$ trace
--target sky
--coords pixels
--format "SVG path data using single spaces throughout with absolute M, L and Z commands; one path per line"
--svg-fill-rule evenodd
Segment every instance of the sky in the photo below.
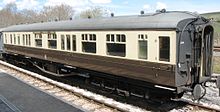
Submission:
M 95 6 L 99 6 L 116 15 L 129 15 L 140 14 L 140 11 L 145 11 L 145 13 L 152 13 L 156 11 L 157 10 L 165 8 L 168 11 L 187 11 L 201 13 L 213 12 L 217 12 L 220 11 L 220 1 L 218 0 L 0 0 L 0 9 L 2 9 L 6 4 L 11 3 L 16 3 L 19 10 L 27 9 L 40 10 L 41 10 L 43 6 L 53 6 L 62 4 L 66 4 L 72 6 L 75 11 L 79 12 L 88 9 Z

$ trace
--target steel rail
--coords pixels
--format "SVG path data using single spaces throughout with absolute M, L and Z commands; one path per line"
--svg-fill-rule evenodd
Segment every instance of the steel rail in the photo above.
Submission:
M 61 89 L 72 93 L 77 96 L 82 97 L 88 100 L 93 102 L 97 102 L 97 103 L 106 107 L 108 107 L 112 109 L 114 111 L 130 112 L 133 111 L 128 108 L 120 107 L 119 105 L 112 103 L 114 104 L 111 104 L 105 101 L 98 99 L 94 97 L 90 97 L 84 94 L 81 94 L 80 92 L 72 90 L 70 87 L 64 86 L 61 84 L 57 84 L 57 82 L 55 81 L 49 81 L 50 79 L 49 80 L 44 78 L 45 77 L 38 77 L 32 74 L 31 73 L 31 72 L 21 69 L 16 69 L 19 68 L 15 66 L 7 63 L 5 62 L 0 61 L 0 65 L 3 66 L 4 66 L 17 72 L 19 72 L 23 74 L 27 75 L 34 78 L 35 81 L 36 79 L 40 81 L 42 81 L 50 85 L 51 86 L 61 88 Z M 42 85 L 44 84 L 40 84 L 38 85 Z M 37 82 L 36 80 L 35 82 Z M 57 92 L 59 92 L 58 90 Z

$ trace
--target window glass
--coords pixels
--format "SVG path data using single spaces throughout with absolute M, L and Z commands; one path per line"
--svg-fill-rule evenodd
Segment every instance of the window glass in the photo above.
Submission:
M 70 41 L 71 43 L 70 39 L 70 35 L 66 35 L 66 44 L 67 42 L 66 46 L 67 50 L 70 50 L 71 49 L 71 45 Z
M 96 35 L 95 34 L 91 35 L 93 36 L 93 41 L 96 41 Z
M 96 53 L 96 43 L 94 42 L 82 42 L 82 50 L 83 52 L 92 53 Z
M 25 45 L 25 35 L 24 34 L 22 35 L 23 39 L 22 37 L 23 43 L 21 44 Z
M 121 42 L 120 39 L 121 41 L 120 37 L 121 39 L 121 35 L 117 34 L 116 36 L 116 40 L 117 42 Z
M 48 34 L 48 48 L 57 49 L 57 43 L 56 34 Z
M 25 36 L 26 41 L 25 45 L 28 45 L 28 40 L 29 42 L 28 38 L 29 40 L 28 35 L 27 33 Z
M 5 43 L 7 43 L 7 35 L 5 33 Z
M 159 37 L 159 60 L 162 61 L 168 61 L 169 63 L 170 59 L 170 38 L 168 37 L 161 37 L 163 36 Z
M 106 34 L 107 46 L 107 55 L 118 56 L 125 57 L 126 53 L 126 44 L 124 43 L 126 41 L 125 38 L 126 38 L 125 35 L 121 34 L 108 34 L 107 36 Z M 109 37 L 110 35 L 110 39 L 108 39 Z M 115 43 L 115 39 L 116 37 L 116 41 Z M 125 41 L 123 42 L 121 41 Z M 109 40 L 111 41 L 108 41 Z
M 20 45 L 20 35 L 19 34 L 17 35 L 18 39 L 18 45 Z
M 28 45 L 30 46 L 31 45 L 31 41 L 30 34 L 28 34 Z
M 148 45 L 147 40 L 140 40 L 138 41 L 139 47 L 139 59 L 147 59 L 147 57 L 148 47 L 147 49 Z
M 82 36 L 82 40 L 85 40 L 85 37 L 83 33 Z
M 111 43 L 107 43 L 107 55 L 118 56 L 125 57 L 125 47 L 126 49 L 125 44 L 121 44 Z
M 51 39 L 51 34 L 48 34 L 48 39 Z
M 63 35 L 61 35 L 61 49 L 64 50 L 65 50 L 65 36 Z
M 35 46 L 38 47 L 42 47 L 42 39 L 35 39 Z
M 89 34 L 89 40 L 93 40 L 93 35 L 91 34 Z
M 16 44 L 16 35 L 14 33 L 14 44 Z
M 76 51 L 76 35 L 72 35 L 72 50 L 75 51 Z
M 12 34 L 10 34 L 10 42 L 12 45 Z
M 42 47 L 42 34 L 35 34 L 35 46 L 38 47 Z
M 142 33 L 141 38 L 142 39 L 144 39 L 144 35 Z
M 88 36 L 89 35 L 85 34 L 85 40 L 88 40 Z
M 57 49 L 57 41 L 55 40 L 48 40 L 48 47 L 53 49 Z
M 126 40 L 125 35 L 121 35 L 121 42 L 126 42 Z
M 115 39 L 113 35 L 111 38 L 111 42 L 114 42 Z
M 82 52 L 92 53 L 96 53 L 96 35 L 94 34 L 82 34 Z
M 110 35 L 108 33 L 106 36 L 106 41 L 110 41 Z
M 111 39 L 115 38 L 115 35 L 113 34 L 111 34 Z
M 57 39 L 57 35 L 55 34 L 53 34 L 53 38 L 51 39 Z

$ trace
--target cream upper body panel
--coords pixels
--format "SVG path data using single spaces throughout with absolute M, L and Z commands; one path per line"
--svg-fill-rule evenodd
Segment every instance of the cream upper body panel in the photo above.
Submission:
M 42 33 L 42 47 L 36 47 L 35 44 L 35 33 L 37 32 L 3 32 L 4 40 L 4 44 L 11 44 L 19 46 L 35 47 L 38 48 L 56 50 L 63 51 L 67 52 L 80 53 L 91 55 L 96 55 L 123 59 L 136 60 L 152 62 L 176 65 L 176 31 L 155 31 L 146 30 L 137 31 L 139 30 L 136 31 L 58 31 L 54 32 L 57 36 L 57 49 L 54 49 L 48 48 L 48 42 L 47 33 Z M 107 55 L 107 46 L 106 35 L 108 34 L 123 34 L 126 36 L 125 49 L 125 57 Z M 95 34 L 96 36 L 96 53 L 86 53 L 82 51 L 82 34 Z M 159 58 L 159 37 L 162 37 L 161 36 L 170 38 L 170 48 L 169 61 L 160 61 Z M 76 51 L 64 50 L 61 49 L 61 35 L 75 35 L 76 37 Z M 138 54 L 138 48 L 139 50 L 138 43 L 138 39 L 139 41 L 138 35 L 139 35 L 142 34 L 147 35 L 147 59 L 139 59 Z M 26 43 L 26 38 L 24 41 L 22 35 L 26 35 L 26 34 L 30 35 L 31 39 L 30 40 L 31 45 L 23 45 L 22 42 Z M 18 36 L 20 36 L 19 39 L 21 40 L 17 40 Z M 71 49 L 72 47 L 72 40 L 71 42 Z M 66 44 L 66 39 L 65 41 L 65 46 Z M 18 41 L 16 42 L 14 44 L 14 41 Z M 14 39 L 14 35 L 16 36 Z

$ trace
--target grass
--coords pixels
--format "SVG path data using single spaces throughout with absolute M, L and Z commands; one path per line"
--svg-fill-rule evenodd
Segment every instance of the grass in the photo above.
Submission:
M 214 20 L 213 24 L 215 33 L 214 35 L 214 39 L 218 39 L 219 41 L 220 37 L 220 12 L 213 12 L 209 13 L 201 14 L 203 16 L 207 18 L 213 18 Z M 220 57 L 213 57 L 213 73 L 217 73 L 220 74 Z
M 220 22 L 220 12 L 213 12 L 209 13 L 201 14 L 203 16 L 208 18 L 212 18 L 217 21 Z
M 213 13 L 209 13 L 201 14 L 201 15 L 207 18 L 213 18 L 214 20 L 213 24 L 215 33 L 214 35 L 214 39 L 220 39 L 220 35 L 219 37 L 220 33 L 220 12 L 211 12 Z
M 220 74 L 220 57 L 213 57 L 213 73 L 217 73 Z

